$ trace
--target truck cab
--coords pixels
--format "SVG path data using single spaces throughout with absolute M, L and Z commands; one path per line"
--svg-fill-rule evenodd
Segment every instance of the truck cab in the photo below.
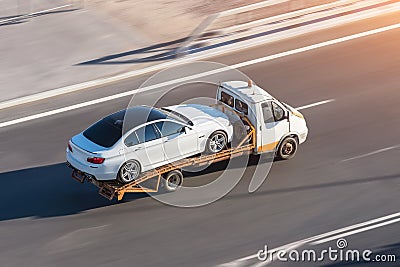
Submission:
M 256 132 L 254 154 L 268 153 L 275 152 L 277 157 L 284 159 L 292 158 L 296 152 L 299 144 L 303 143 L 307 139 L 308 130 L 304 116 L 294 108 L 280 101 L 249 80 L 248 82 L 240 81 L 229 81 L 221 83 L 218 88 L 216 98 L 223 105 L 246 117 L 250 121 Z

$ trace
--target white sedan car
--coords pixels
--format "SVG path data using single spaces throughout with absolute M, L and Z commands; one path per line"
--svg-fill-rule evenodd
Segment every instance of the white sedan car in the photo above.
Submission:
M 172 106 L 160 109 L 146 106 L 138 106 L 119 111 L 100 120 L 79 134 L 70 139 L 66 152 L 67 164 L 73 168 L 80 171 L 83 175 L 92 179 L 103 180 L 112 180 L 117 179 L 124 184 L 130 182 L 138 177 L 141 173 L 175 161 L 201 153 L 217 153 L 224 149 L 232 140 L 233 128 L 227 116 L 219 110 L 207 106 L 195 104 L 185 104 Z

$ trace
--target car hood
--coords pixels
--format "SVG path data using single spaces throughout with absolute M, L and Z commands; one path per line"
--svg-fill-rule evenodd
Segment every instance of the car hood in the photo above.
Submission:
M 197 104 L 184 104 L 182 105 L 178 105 L 166 107 L 169 109 L 179 113 L 183 115 L 192 121 L 194 125 L 197 125 L 210 122 L 210 120 L 214 121 L 226 126 L 230 124 L 228 116 L 222 112 L 218 110 L 208 106 Z

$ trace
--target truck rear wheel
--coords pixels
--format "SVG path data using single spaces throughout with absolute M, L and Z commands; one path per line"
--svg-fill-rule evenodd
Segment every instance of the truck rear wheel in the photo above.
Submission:
M 284 160 L 293 158 L 295 155 L 297 151 L 298 147 L 298 142 L 296 139 L 296 138 L 291 137 L 287 137 L 280 144 L 276 153 L 277 158 L 282 159 Z
M 183 181 L 183 175 L 181 171 L 177 170 L 173 170 L 166 174 L 164 178 L 164 187 L 165 191 L 169 192 L 173 192 L 177 190 L 178 187 L 182 185 Z

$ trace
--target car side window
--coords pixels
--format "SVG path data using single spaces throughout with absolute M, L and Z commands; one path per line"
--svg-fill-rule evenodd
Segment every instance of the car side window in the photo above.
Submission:
M 232 96 L 227 93 L 223 91 L 221 91 L 221 96 L 220 101 L 226 104 L 231 107 L 234 107 L 234 100 L 233 96 Z
M 137 137 L 136 132 L 131 133 L 127 138 L 126 137 L 124 141 L 126 146 L 133 146 L 139 144 L 138 138 Z
M 283 120 L 285 116 L 285 112 L 279 105 L 274 102 L 272 102 L 272 106 L 273 114 L 275 121 L 279 121 Z
M 165 122 L 159 122 L 155 123 L 157 128 L 158 128 L 161 133 L 162 138 L 163 137 L 171 135 L 178 133 L 181 133 L 184 127 L 183 125 L 176 123 L 168 121 L 163 121 Z
M 135 131 L 139 142 L 140 143 L 148 142 L 156 139 L 159 138 L 159 137 L 154 128 L 153 124 L 149 124 L 144 127 L 142 127 Z
M 274 122 L 274 118 L 272 112 L 271 106 L 271 102 L 265 102 L 267 103 L 262 103 L 262 114 L 263 112 L 264 123 L 269 123 Z
M 237 111 L 244 113 L 242 114 L 248 115 L 248 105 L 242 101 L 238 99 L 236 99 L 235 102 L 235 106 L 236 110 L 239 110 Z

